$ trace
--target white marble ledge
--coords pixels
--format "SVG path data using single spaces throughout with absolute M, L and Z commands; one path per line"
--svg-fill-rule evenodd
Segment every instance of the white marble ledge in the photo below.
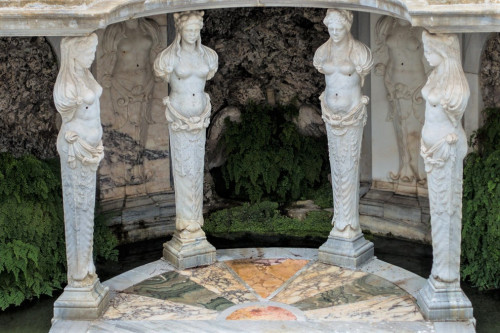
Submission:
M 423 26 L 435 32 L 489 32 L 500 31 L 500 3 L 496 0 L 480 3 L 476 0 L 461 0 L 459 4 L 429 4 L 427 0 L 196 0 L 80 0 L 40 0 L 36 1 L 22 0 L 18 1 L 0 0 L 0 36 L 61 36 L 86 35 L 95 30 L 104 28 L 110 24 L 133 18 L 189 10 L 243 7 L 271 7 L 275 6 L 294 7 L 313 7 L 326 8 L 337 7 L 368 12 L 392 15 L 410 20 L 414 26 Z
M 325 333 L 323 332 L 336 333 L 344 332 L 357 333 L 375 332 L 380 333 L 391 333 L 395 332 L 404 333 L 414 332 L 425 333 L 435 333 L 432 323 L 426 322 L 376 322 L 372 323 L 364 322 L 348 322 L 340 321 L 330 322 L 308 321 L 250 321 L 246 320 L 226 321 L 202 321 L 204 320 L 192 321 L 171 321 L 101 321 L 93 323 L 88 331 L 89 333 L 114 332 L 120 333 L 141 332 L 168 332 L 197 333 L 201 332 L 210 333 L 241 332 L 281 332 L 285 333 L 292 332 Z
M 163 259 L 161 259 L 156 261 L 146 264 L 128 271 L 112 278 L 104 282 L 103 281 L 103 285 L 108 287 L 114 291 L 120 291 L 128 288 L 147 279 L 169 271 L 176 270 L 173 266 Z
M 295 259 L 302 259 L 313 260 L 317 259 L 318 251 L 317 249 L 309 248 L 283 248 L 277 247 L 271 248 L 247 248 L 227 249 L 217 250 L 217 261 L 223 261 L 239 259 L 272 259 L 276 258 Z

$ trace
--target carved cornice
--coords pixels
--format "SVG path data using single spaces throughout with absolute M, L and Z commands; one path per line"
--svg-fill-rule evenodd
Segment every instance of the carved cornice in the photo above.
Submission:
M 309 0 L 40 0 L 36 1 L 22 0 L 0 0 L 0 36 L 31 36 L 38 35 L 55 36 L 84 35 L 113 23 L 133 18 L 180 11 L 198 9 L 244 7 L 264 7 L 268 6 L 329 8 L 334 7 L 384 14 L 407 19 L 415 26 L 422 26 L 434 32 L 500 32 L 500 0 Z

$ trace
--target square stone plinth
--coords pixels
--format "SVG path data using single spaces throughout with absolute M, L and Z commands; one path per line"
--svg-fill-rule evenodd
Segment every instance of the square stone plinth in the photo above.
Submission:
M 61 296 L 54 302 L 54 320 L 58 319 L 69 320 L 91 320 L 98 319 L 108 307 L 109 301 L 109 288 L 103 286 L 97 278 L 93 285 L 86 287 L 73 287 L 67 286 Z
M 417 293 L 417 303 L 420 308 L 422 313 L 426 319 L 433 321 L 451 321 L 468 320 L 473 319 L 473 309 L 470 301 L 459 286 L 459 283 L 448 283 L 438 282 L 431 276 L 427 281 L 423 288 Z
M 163 257 L 175 267 L 180 270 L 195 267 L 213 264 L 216 260 L 216 248 L 208 242 L 205 237 L 185 240 L 174 234 L 173 239 L 164 244 Z
M 333 236 L 329 236 L 326 242 L 319 248 L 318 255 L 318 260 L 324 263 L 331 264 L 342 267 L 354 269 L 357 269 L 368 261 L 374 258 L 374 247 L 373 243 L 366 240 L 362 234 L 361 234 L 351 239 L 347 239 Z

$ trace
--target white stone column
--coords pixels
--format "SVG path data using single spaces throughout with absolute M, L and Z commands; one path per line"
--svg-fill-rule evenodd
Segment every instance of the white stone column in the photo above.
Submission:
M 93 258 L 94 211 L 96 187 L 96 170 L 104 155 L 101 138 L 102 134 L 99 100 L 102 90 L 101 86 L 95 81 L 89 69 L 93 61 L 97 45 L 97 36 L 93 34 L 87 37 L 67 37 L 61 40 L 61 65 L 54 89 L 55 106 L 62 117 L 62 124 L 57 141 L 57 146 L 60 156 L 63 194 L 68 284 L 63 293 L 54 304 L 54 319 L 89 320 L 98 318 L 108 306 L 109 300 L 108 288 L 104 288 L 100 283 L 96 273 Z
M 176 230 L 172 240 L 164 244 L 163 257 L 179 269 L 212 264 L 216 259 L 215 248 L 207 241 L 203 229 L 203 185 L 206 130 L 209 124 L 211 108 L 209 95 L 204 92 L 205 82 L 213 77 L 217 69 L 218 63 L 217 53 L 209 48 L 201 44 L 200 31 L 203 25 L 203 12 L 192 11 L 173 14 L 176 30 L 176 37 L 172 44 L 156 58 L 154 68 L 156 75 L 162 77 L 170 85 L 170 95 L 163 100 L 166 107 L 166 116 L 169 126 L 173 178 L 174 182 L 176 210 Z
M 417 301 L 426 319 L 439 321 L 472 319 L 472 305 L 460 287 L 460 270 L 463 160 L 467 152 L 467 138 L 461 122 L 470 94 L 469 87 L 461 65 L 460 48 L 458 37 L 452 34 L 431 34 L 424 31 L 423 36 L 425 56 L 429 63 L 434 68 L 422 90 L 422 95 L 426 102 L 425 121 L 422 131 L 421 155 L 424 159 L 428 182 L 432 232 L 433 260 L 431 275 L 422 289 L 418 292 Z
M 373 257 L 373 243 L 367 241 L 363 236 L 359 222 L 359 167 L 361 144 L 363 131 L 367 118 L 366 106 L 369 100 L 367 96 L 363 96 L 361 91 L 365 77 L 370 71 L 373 65 L 371 51 L 367 46 L 354 39 L 350 33 L 353 16 L 351 12 L 345 10 L 329 9 L 323 22 L 327 25 L 331 38 L 317 50 L 314 57 L 314 65 L 321 73 L 325 74 L 326 86 L 325 92 L 320 96 L 322 111 L 322 117 L 326 124 L 331 168 L 334 208 L 333 228 L 326 243 L 320 247 L 318 257 L 320 261 L 344 267 L 357 268 Z

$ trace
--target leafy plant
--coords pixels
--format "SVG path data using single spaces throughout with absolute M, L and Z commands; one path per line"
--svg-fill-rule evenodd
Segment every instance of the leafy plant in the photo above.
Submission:
M 463 279 L 469 279 L 473 285 L 482 289 L 489 289 L 500 288 L 500 109 L 487 109 L 484 111 L 485 117 L 485 125 L 476 132 L 471 139 L 470 145 L 476 146 L 476 150 L 467 156 L 464 170 L 463 203 L 462 254 L 462 263 L 461 270 Z
M 231 233 L 250 233 L 264 235 L 271 235 L 276 234 L 290 236 L 304 237 L 308 236 L 313 237 L 327 237 L 332 227 L 331 224 L 332 214 L 325 211 L 314 211 L 309 213 L 304 221 L 283 216 L 278 209 L 278 202 L 263 201 L 255 204 L 246 203 L 241 206 L 220 210 L 213 213 L 205 220 L 204 229 L 208 234 L 226 236 Z
M 221 142 L 225 147 L 227 155 L 227 161 L 222 167 L 222 173 L 227 189 L 234 189 L 233 195 L 252 202 L 257 202 L 264 198 L 280 202 L 285 202 L 298 199 L 305 190 L 317 186 L 321 180 L 325 180 L 329 165 L 326 137 L 317 138 L 301 136 L 291 119 L 298 114 L 298 109 L 291 104 L 285 106 L 281 105 L 273 106 L 266 104 L 257 104 L 251 103 L 242 111 L 241 123 L 233 123 L 226 119 L 226 130 L 223 135 Z
M 4 309 L 11 305 L 19 305 L 22 301 L 45 294 L 51 295 L 53 290 L 60 289 L 66 280 L 66 264 L 63 210 L 61 191 L 61 180 L 58 160 L 41 161 L 32 156 L 27 156 L 17 159 L 8 154 L 0 154 L 0 309 Z M 98 221 L 95 230 L 95 252 L 99 255 L 110 259 L 118 257 L 116 251 L 112 249 L 116 244 L 116 238 Z

